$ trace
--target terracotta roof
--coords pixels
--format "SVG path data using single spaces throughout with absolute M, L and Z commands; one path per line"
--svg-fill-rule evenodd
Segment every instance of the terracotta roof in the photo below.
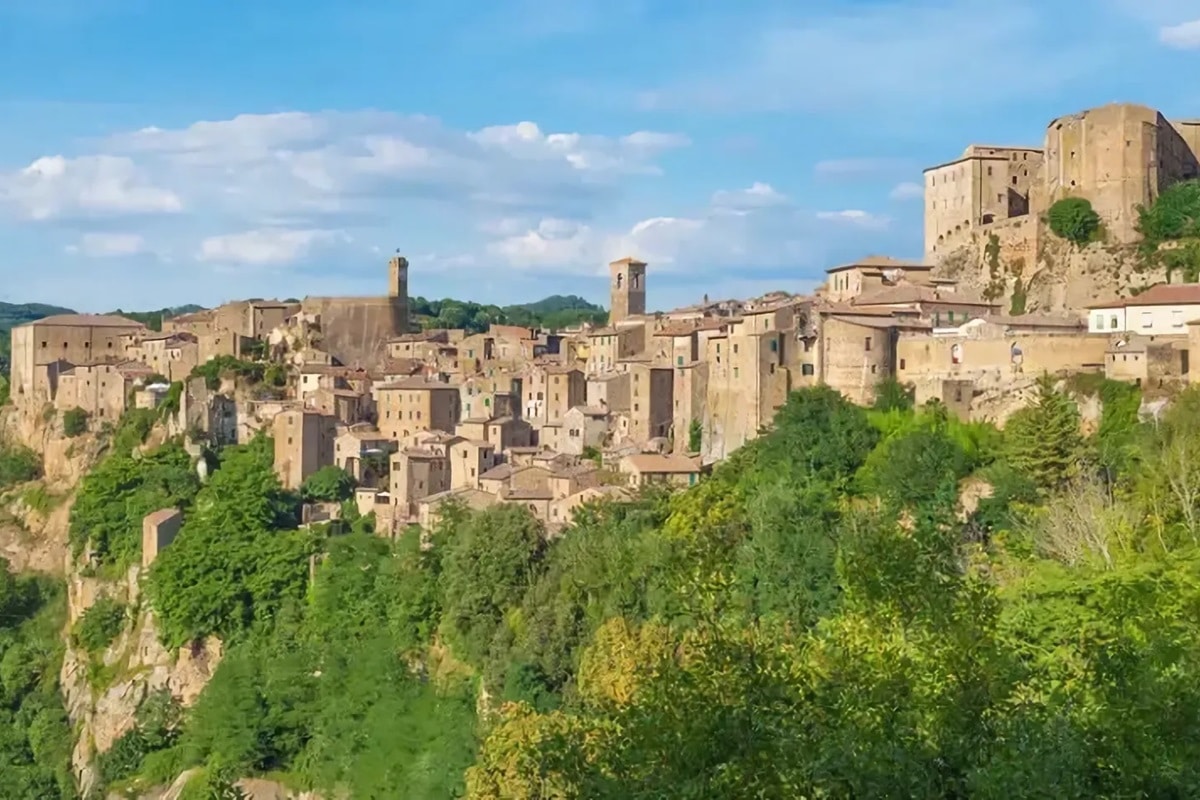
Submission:
M 509 463 L 502 463 L 483 473 L 479 476 L 481 480 L 507 480 L 516 472 L 530 468 L 526 466 L 515 467 Z
M 992 307 L 999 305 L 969 295 L 951 292 L 942 292 L 931 286 L 924 286 L 906 282 L 891 286 L 886 286 L 874 291 L 857 296 L 850 301 L 852 306 L 901 304 L 906 303 L 938 303 L 954 305 L 970 305 Z
M 449 501 L 455 501 L 460 502 L 469 507 L 477 510 L 491 506 L 501 502 L 500 498 L 490 493 L 470 488 L 464 488 L 455 490 L 450 490 L 434 494 L 417 501 L 418 505 L 425 505 L 430 506 Z
M 617 260 L 610 262 L 610 264 L 637 264 L 645 267 L 647 263 L 635 258 L 627 256 Z
M 458 386 L 444 382 L 427 380 L 423 378 L 411 378 L 411 379 L 396 381 L 381 385 L 375 388 L 382 390 L 447 390 L 458 391 Z
M 152 512 L 144 517 L 144 521 L 154 525 L 158 525 L 175 517 L 181 513 L 176 508 L 164 508 L 159 510 Z
M 583 415 L 593 417 L 605 417 L 609 415 L 608 409 L 600 407 L 581 405 L 572 407 L 570 410 L 579 410 Z
M 896 269 L 927 271 L 932 269 L 931 265 L 897 259 L 888 256 L 874 255 L 869 255 L 859 260 L 830 268 L 825 272 L 829 273 L 853 268 Z
M 1091 305 L 1089 309 L 1097 309 L 1162 305 L 1188 305 L 1195 304 L 1200 305 L 1200 284 L 1157 284 L 1133 297 L 1113 300 L 1107 303 Z
M 1086 323 L 1082 318 L 1071 315 L 1030 314 L 1018 316 L 998 315 L 988 315 L 981 318 L 988 323 L 1016 327 L 1052 327 L 1073 329 L 1086 327 Z
M 645 454 L 626 455 L 624 461 L 638 472 L 657 474 L 685 474 L 698 473 L 702 470 L 696 462 L 683 456 L 673 455 Z
M 60 314 L 46 317 L 26 324 L 30 325 L 49 326 L 111 327 L 145 328 L 144 324 L 116 315 L 72 314 Z
M 517 500 L 549 500 L 553 498 L 553 494 L 549 490 L 543 489 L 511 489 L 504 495 L 506 499 Z

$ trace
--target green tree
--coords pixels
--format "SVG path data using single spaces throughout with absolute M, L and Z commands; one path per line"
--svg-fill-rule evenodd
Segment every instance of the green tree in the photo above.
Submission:
M 65 436 L 73 438 L 87 432 L 88 414 L 83 408 L 75 407 L 63 413 L 63 431 Z
M 1164 190 L 1149 207 L 1138 207 L 1138 229 L 1150 248 L 1166 241 L 1200 237 L 1200 180 L 1191 180 L 1176 183 Z
M 29 448 L 6 440 L 0 437 L 0 489 L 4 489 L 16 484 L 33 480 L 41 474 L 42 468 L 41 460 L 37 453 Z
M 1052 490 L 1060 487 L 1081 474 L 1081 460 L 1084 454 L 1079 412 L 1074 402 L 1064 393 L 1057 390 L 1052 377 L 1044 374 L 1037 382 L 1037 395 L 1031 405 L 1015 413 L 1005 426 L 1006 454 L 1008 462 L 1044 490 Z
M 1101 224 L 1100 218 L 1086 198 L 1076 197 L 1067 197 L 1054 202 L 1047 211 L 1047 221 L 1051 230 L 1059 237 L 1080 246 L 1092 241 L 1099 231 Z
M 73 637 L 77 644 L 92 654 L 97 654 L 106 649 L 124 628 L 127 616 L 127 607 L 122 603 L 108 596 L 100 598 L 82 614 L 72 631 Z
M 486 512 L 468 517 L 447 543 L 438 585 L 444 601 L 441 629 L 458 655 L 472 664 L 482 664 L 489 645 L 506 610 L 517 603 L 536 576 L 545 545 L 543 528 L 527 509 L 517 504 L 504 504 Z
M 330 465 L 321 468 L 305 479 L 301 488 L 301 497 L 308 502 L 341 502 L 352 497 L 355 484 L 353 478 L 340 467 Z
M 699 453 L 702 447 L 703 433 L 702 423 L 697 419 L 692 419 L 689 425 L 688 434 L 688 452 L 693 453 Z

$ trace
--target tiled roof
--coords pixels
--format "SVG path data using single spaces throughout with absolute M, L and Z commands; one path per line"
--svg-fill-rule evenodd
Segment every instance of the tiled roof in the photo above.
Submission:
M 1200 305 L 1200 284 L 1157 284 L 1133 297 L 1113 300 L 1109 302 L 1089 306 L 1089 308 L 1097 309 L 1146 306 L 1159 305 L 1188 305 L 1195 304 Z
M 636 454 L 625 457 L 625 461 L 638 472 L 657 474 L 688 474 L 700 472 L 700 467 L 696 462 L 683 456 L 673 455 L 645 454 Z
M 118 315 L 70 314 L 60 314 L 43 318 L 27 324 L 42 326 L 110 327 L 145 328 L 143 324 Z
M 831 272 L 854 268 L 894 269 L 898 268 L 906 270 L 919 270 L 923 271 L 932 270 L 931 266 L 919 262 L 907 261 L 879 255 L 868 255 L 860 260 L 833 267 L 826 271 Z

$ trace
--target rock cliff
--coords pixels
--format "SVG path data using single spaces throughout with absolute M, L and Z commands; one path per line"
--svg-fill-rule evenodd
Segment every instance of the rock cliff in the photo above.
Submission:
M 961 291 L 970 292 L 1000 302 L 1002 313 L 1048 313 L 1081 312 L 1092 303 L 1130 294 L 1132 290 L 1164 281 L 1167 277 L 1161 268 L 1147 266 L 1136 245 L 1097 242 L 1081 247 L 1056 237 L 1033 220 L 1014 219 L 973 235 L 971 241 L 945 254 L 936 266 L 936 276 L 957 280 Z

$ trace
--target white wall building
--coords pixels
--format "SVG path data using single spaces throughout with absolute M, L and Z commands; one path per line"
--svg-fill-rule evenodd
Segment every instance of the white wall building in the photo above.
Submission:
M 1200 284 L 1177 285 L 1161 284 L 1152 287 L 1136 296 L 1090 306 L 1088 316 L 1088 330 L 1092 333 L 1135 333 L 1147 335 L 1187 335 L 1187 323 L 1200 319 Z

